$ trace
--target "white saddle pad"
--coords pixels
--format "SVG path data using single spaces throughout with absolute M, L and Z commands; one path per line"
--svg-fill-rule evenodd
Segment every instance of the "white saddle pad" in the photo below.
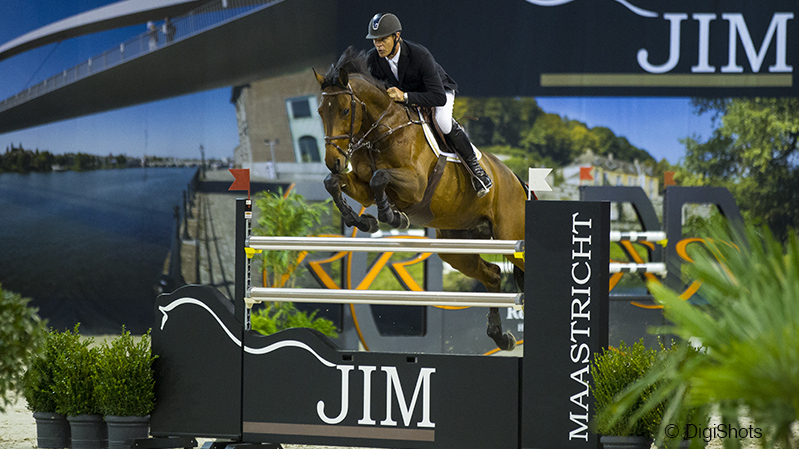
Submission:
M 434 135 L 432 130 L 427 122 L 422 123 L 425 136 L 432 150 L 437 157 L 442 154 L 446 156 L 448 162 L 454 162 L 461 163 L 460 157 L 456 153 L 446 152 L 442 152 Z M 478 161 L 482 158 L 482 154 L 472 143 L 472 147 L 476 155 Z

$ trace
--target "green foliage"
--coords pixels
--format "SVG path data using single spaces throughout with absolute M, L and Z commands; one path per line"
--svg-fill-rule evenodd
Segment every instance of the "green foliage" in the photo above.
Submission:
M 137 342 L 123 326 L 121 335 L 109 343 L 104 343 L 100 349 L 96 366 L 96 375 L 94 387 L 94 393 L 99 411 L 104 415 L 127 416 L 146 416 L 154 409 L 155 401 L 154 390 L 155 382 L 151 364 L 155 358 L 151 352 L 150 330 Z
M 320 225 L 323 217 L 330 214 L 331 199 L 321 203 L 312 203 L 306 202 L 303 196 L 292 192 L 284 196 L 282 189 L 277 192 L 260 192 L 255 195 L 255 203 L 259 211 L 259 217 L 256 225 L 253 230 L 255 235 L 268 236 L 306 236 L 324 231 Z M 298 265 L 299 251 L 265 251 L 262 255 L 262 266 L 267 274 L 266 278 L 268 286 L 280 286 L 284 276 L 289 275 L 295 271 Z
M 643 416 L 631 419 L 634 414 L 643 407 L 652 394 L 653 386 L 642 390 L 631 406 L 625 410 L 620 419 L 613 419 L 609 411 L 620 394 L 646 374 L 652 367 L 658 354 L 656 350 L 646 348 L 642 338 L 631 347 L 622 342 L 618 348 L 603 349 L 602 354 L 596 354 L 591 363 L 591 374 L 593 381 L 591 389 L 595 399 L 597 431 L 602 435 L 617 436 L 641 436 L 653 438 L 660 425 L 663 409 L 662 405 L 647 411 Z
M 264 335 L 269 335 L 285 329 L 301 327 L 314 329 L 330 337 L 334 338 L 338 337 L 337 329 L 332 321 L 324 318 L 316 318 L 317 311 L 313 311 L 310 315 L 303 311 L 297 310 L 293 303 L 287 302 L 279 302 L 277 303 L 266 303 L 264 308 L 259 309 L 253 312 L 251 316 L 251 321 L 252 329 Z
M 0 400 L 0 412 L 4 411 L 6 406 L 10 404 L 13 397 L 20 392 L 24 392 L 24 374 L 27 367 L 36 360 L 36 356 L 45 339 L 46 332 L 43 323 L 37 314 L 37 309 L 28 306 L 30 298 L 24 298 L 18 294 L 4 290 L 0 287 Z
M 125 168 L 127 161 L 125 155 L 114 156 L 110 154 L 106 157 L 95 156 L 83 153 L 55 155 L 47 151 L 26 150 L 20 143 L 20 147 L 7 147 L 5 154 L 0 154 L 0 172 L 15 172 L 19 173 L 40 172 L 51 172 L 53 165 L 58 165 L 68 169 L 80 171 L 103 168 Z
M 56 357 L 53 369 L 53 377 L 55 381 L 53 387 L 53 395 L 57 413 L 70 416 L 85 414 L 100 414 L 94 395 L 95 366 L 98 358 L 98 348 L 89 348 L 94 338 L 80 339 L 78 323 L 72 332 L 66 330 L 58 335 L 59 340 L 57 344 L 62 350 Z
M 255 195 L 255 203 L 259 211 L 259 218 L 253 233 L 264 236 L 304 236 L 326 232 L 326 228 L 320 224 L 330 213 L 331 199 L 321 203 L 308 203 L 303 196 L 292 192 L 286 195 L 279 188 L 278 192 L 260 192 Z M 316 318 L 317 310 L 309 314 L 297 309 L 293 303 L 267 303 L 264 308 L 258 309 L 252 314 L 252 328 L 260 333 L 268 335 L 287 328 L 296 327 L 306 327 L 315 329 L 330 337 L 337 337 L 337 329 L 331 321 L 323 318 Z M 291 276 L 299 265 L 299 251 L 265 251 L 262 255 L 262 266 L 266 273 L 266 286 L 282 286 L 287 278 L 289 286 L 293 286 L 295 280 Z
M 654 166 L 655 161 L 646 151 L 635 147 L 625 138 L 614 134 L 610 129 L 602 127 L 589 128 L 584 123 L 544 112 L 533 98 L 481 98 L 459 97 L 455 101 L 454 116 L 477 119 L 462 121 L 475 145 L 489 152 L 511 156 L 505 163 L 516 173 L 526 179 L 528 167 L 535 166 L 557 167 L 565 165 L 588 149 L 599 155 L 613 154 L 617 159 L 630 161 L 637 159 L 642 163 Z
M 797 447 L 797 441 L 790 438 L 791 426 L 799 420 L 799 296 L 799 240 L 795 234 L 790 235 L 785 246 L 766 229 L 748 226 L 743 237 L 726 230 L 716 230 L 710 235 L 709 252 L 695 256 L 691 277 L 704 282 L 700 293 L 706 303 L 692 304 L 679 298 L 679 293 L 653 282 L 649 286 L 657 301 L 662 304 L 670 325 L 654 331 L 661 333 L 668 332 L 682 339 L 701 342 L 701 350 L 693 351 L 685 344 L 630 389 L 617 405 L 617 417 L 632 406 L 632 397 L 639 391 L 656 384 L 652 399 L 673 398 L 664 416 L 664 423 L 686 422 L 690 411 L 698 408 L 697 419 L 708 421 L 708 404 L 717 404 L 723 424 L 738 425 L 743 417 L 753 418 L 755 426 L 763 430 L 763 438 L 756 441 L 763 447 Z M 738 440 L 724 439 L 724 447 L 736 447 Z
M 50 329 L 46 335 L 43 348 L 36 356 L 25 375 L 24 382 L 24 396 L 27 402 L 27 407 L 33 412 L 56 412 L 56 361 L 66 350 L 71 343 L 72 336 L 60 333 L 56 330 Z
M 799 166 L 796 162 L 799 145 L 799 98 L 766 99 L 762 98 L 739 98 L 723 100 L 694 100 L 698 113 L 713 112 L 717 128 L 705 142 L 696 136 L 682 140 L 686 147 L 685 167 L 687 171 L 681 181 L 682 185 L 705 185 L 725 187 L 731 191 L 744 215 L 750 221 L 761 220 L 782 240 L 793 229 L 799 228 L 799 198 L 795 193 L 799 187 Z

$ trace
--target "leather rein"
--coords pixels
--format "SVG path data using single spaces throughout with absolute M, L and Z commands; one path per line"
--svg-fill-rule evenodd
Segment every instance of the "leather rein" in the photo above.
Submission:
M 355 131 L 355 111 L 357 107 L 357 103 L 360 103 L 364 116 L 368 116 L 367 105 L 355 93 L 348 83 L 346 90 L 330 92 L 322 92 L 322 97 L 327 96 L 350 95 L 350 129 L 349 134 L 344 134 L 333 136 L 325 136 L 325 144 L 334 146 L 345 158 L 348 164 L 353 153 L 362 148 L 366 148 L 372 152 L 380 152 L 376 145 L 381 141 L 392 135 L 396 132 L 408 126 L 415 124 L 422 124 L 421 115 L 419 120 L 413 120 L 410 115 L 408 108 L 404 108 L 408 117 L 408 121 L 394 128 L 380 122 L 388 115 L 390 108 L 386 108 L 368 130 L 356 140 Z M 373 140 L 369 140 L 369 135 L 379 127 L 384 127 L 388 129 Z M 348 139 L 348 144 L 346 150 L 334 141 Z M 370 157 L 373 165 L 375 161 Z

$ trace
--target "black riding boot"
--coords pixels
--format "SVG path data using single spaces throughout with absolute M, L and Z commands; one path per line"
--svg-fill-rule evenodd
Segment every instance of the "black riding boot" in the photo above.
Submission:
M 451 132 L 445 136 L 449 144 L 458 154 L 461 158 L 472 176 L 472 182 L 473 186 L 477 192 L 477 197 L 484 197 L 492 186 L 492 181 L 480 165 L 478 161 L 470 140 L 461 126 L 453 119 L 453 126 Z

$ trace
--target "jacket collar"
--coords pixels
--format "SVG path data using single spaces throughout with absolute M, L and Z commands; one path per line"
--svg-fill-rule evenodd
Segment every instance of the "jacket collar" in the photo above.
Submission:
M 398 81 L 400 85 L 401 85 L 408 66 L 410 61 L 410 48 L 403 38 L 400 43 L 400 59 L 398 65 Z

